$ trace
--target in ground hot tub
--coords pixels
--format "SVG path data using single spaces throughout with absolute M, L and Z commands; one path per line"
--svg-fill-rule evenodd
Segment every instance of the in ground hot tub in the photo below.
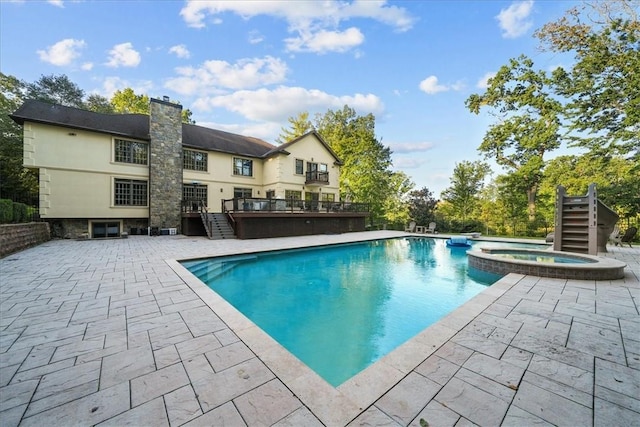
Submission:
M 623 278 L 626 264 L 617 260 L 588 255 L 578 254 L 556 251 L 520 249 L 481 248 L 480 250 L 473 250 L 467 252 L 470 267 L 483 271 L 504 275 L 511 273 L 515 273 L 545 277 L 568 279 L 593 280 L 610 280 Z

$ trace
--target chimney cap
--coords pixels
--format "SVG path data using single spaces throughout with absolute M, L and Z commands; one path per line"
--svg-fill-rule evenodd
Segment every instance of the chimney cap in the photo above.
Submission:
M 163 101 L 168 102 L 170 101 L 170 97 L 165 95 L 164 97 L 163 95 Z

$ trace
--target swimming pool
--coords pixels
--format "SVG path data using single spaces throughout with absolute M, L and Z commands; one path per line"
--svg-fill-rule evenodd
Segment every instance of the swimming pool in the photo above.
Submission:
M 468 269 L 465 250 L 446 248 L 444 240 L 428 238 L 399 238 L 304 249 L 269 252 L 182 262 L 184 266 L 333 386 L 339 385 L 476 295 L 500 277 Z M 494 244 L 482 241 L 483 248 Z

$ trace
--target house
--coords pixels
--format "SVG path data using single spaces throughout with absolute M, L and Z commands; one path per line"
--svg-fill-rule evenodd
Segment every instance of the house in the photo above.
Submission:
M 24 166 L 39 170 L 40 216 L 51 224 L 55 234 L 62 237 L 119 237 L 123 232 L 138 234 L 150 231 L 191 234 L 215 234 L 210 230 L 213 219 L 221 217 L 239 238 L 250 238 L 364 230 L 367 207 L 362 205 L 355 209 L 340 201 L 339 185 L 341 161 L 315 130 L 283 145 L 276 146 L 259 139 L 181 122 L 182 106 L 165 99 L 150 99 L 150 114 L 103 114 L 29 99 L 9 117 L 23 126 Z

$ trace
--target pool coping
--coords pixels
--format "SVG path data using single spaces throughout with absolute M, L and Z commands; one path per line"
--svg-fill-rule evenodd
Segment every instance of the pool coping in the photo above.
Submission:
M 189 271 L 177 259 L 167 259 L 167 264 L 220 318 L 293 393 L 326 425 L 346 425 L 364 411 L 417 367 L 519 281 L 524 275 L 512 273 L 502 278 L 454 310 L 339 386 L 333 387 L 233 306 Z M 285 249 L 308 248 L 327 245 L 326 243 L 297 244 Z M 379 241 L 380 237 L 364 237 L 350 242 Z M 218 254 L 214 257 L 243 254 L 249 252 L 230 251 L 226 254 Z M 388 238 L 412 237 L 416 235 L 407 234 Z M 419 236 L 426 238 L 444 238 L 444 236 Z M 265 250 L 250 253 L 269 252 Z
M 627 264 L 619 260 L 586 254 L 548 250 L 512 249 L 507 251 L 528 254 L 539 254 L 545 256 L 556 256 L 590 261 L 585 263 L 547 263 L 496 256 L 506 250 L 495 248 L 479 248 L 467 252 L 469 266 L 480 270 L 502 274 L 515 273 L 540 277 L 563 279 L 588 280 L 617 280 L 624 277 L 624 270 Z

